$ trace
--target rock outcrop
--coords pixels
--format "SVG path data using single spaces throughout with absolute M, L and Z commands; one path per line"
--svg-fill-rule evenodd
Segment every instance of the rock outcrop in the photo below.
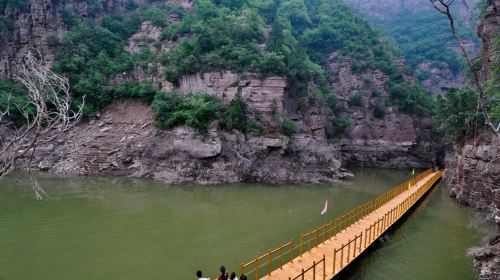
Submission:
M 226 71 L 220 72 L 211 72 L 195 75 L 185 76 L 181 79 L 179 90 L 184 93 L 199 92 L 215 95 L 221 102 L 227 104 L 231 101 L 239 94 L 244 102 L 253 110 L 259 113 L 262 120 L 269 124 L 273 124 L 273 113 L 279 112 L 283 112 L 283 102 L 285 95 L 285 89 L 287 85 L 287 81 L 285 77 L 273 76 L 262 79 L 256 74 L 249 73 L 241 75 Z
M 500 234 L 490 240 L 490 241 L 486 247 L 473 249 L 470 253 L 474 256 L 474 263 L 476 267 L 480 273 L 479 280 L 494 280 L 499 279 L 500 273 L 499 267 L 500 261 Z
M 154 89 L 169 92 L 173 90 L 175 86 L 165 77 L 165 67 L 159 62 L 154 60 L 147 63 L 147 65 L 135 65 L 131 71 L 117 73 L 109 82 L 110 85 L 118 85 L 126 82 L 147 83 L 151 84 Z M 176 42 L 166 41 L 162 42 L 161 35 L 163 28 L 155 25 L 150 20 L 142 22 L 140 31 L 132 35 L 128 40 L 124 50 L 131 54 L 136 54 L 146 49 L 152 53 L 157 55 L 160 53 L 167 53 L 175 46 Z
M 126 6 L 127 0 L 116 0 L 112 1 L 104 0 L 97 0 L 92 2 L 77 0 L 28 0 L 26 6 L 13 8 L 7 7 L 4 12 L 5 18 L 8 22 L 9 28 L 1 30 L 9 34 L 2 34 L 0 42 L 5 46 L 0 49 L 0 78 L 11 77 L 15 72 L 15 64 L 18 60 L 19 56 L 29 50 L 36 49 L 43 58 L 44 62 L 49 66 L 55 61 L 55 57 L 53 53 L 53 41 L 63 40 L 65 31 L 65 27 L 63 23 L 63 11 L 67 9 L 71 10 L 74 14 L 84 19 L 90 16 L 98 18 L 108 13 L 122 12 L 126 10 Z M 133 0 L 137 3 L 144 3 L 146 0 Z
M 455 73 L 451 70 L 449 66 L 445 65 L 440 67 L 435 67 L 432 62 L 427 61 L 417 65 L 416 70 L 417 73 L 425 73 L 425 75 L 421 77 L 420 81 L 423 86 L 427 89 L 431 91 L 434 95 L 438 95 L 446 92 L 450 89 L 455 88 L 460 88 L 466 84 L 466 78 L 464 73 Z
M 99 175 L 108 174 L 137 177 L 153 178 L 171 184 L 189 183 L 210 184 L 244 182 L 289 183 L 312 183 L 329 182 L 352 175 L 341 167 L 337 146 L 304 134 L 298 134 L 291 138 L 276 134 L 270 134 L 259 136 L 237 132 L 228 132 L 217 129 L 215 125 L 205 133 L 200 133 L 186 127 L 179 127 L 166 131 L 156 129 L 153 124 L 151 108 L 147 105 L 132 101 L 123 101 L 112 105 L 100 115 L 88 122 L 80 124 L 55 143 L 40 148 L 33 162 L 34 167 L 63 174 L 82 175 Z
M 499 36 L 500 22 L 500 1 L 496 0 L 493 0 L 491 5 L 486 8 L 483 19 L 479 25 L 477 31 L 482 40 L 483 46 L 479 55 L 483 58 L 481 61 L 480 79 L 483 81 L 487 80 L 491 78 L 492 63 L 498 55 L 498 53 L 495 53 L 494 41 L 497 36 Z
M 441 148 L 440 139 L 432 136 L 432 130 L 433 124 L 431 118 L 424 118 L 416 120 L 408 115 L 398 112 L 396 108 L 390 107 L 385 109 L 385 115 L 383 119 L 374 118 L 371 110 L 366 110 L 361 108 L 352 110 L 355 117 L 353 126 L 346 131 L 343 138 L 339 139 L 339 143 L 345 162 L 351 165 L 367 167 L 390 168 L 399 168 L 403 169 L 412 167 L 417 168 L 425 168 L 438 164 L 436 163 L 442 159 L 436 158 Z
M 496 223 L 500 226 L 500 144 L 496 136 L 485 133 L 476 138 L 455 145 L 453 152 L 448 154 L 446 159 L 447 169 L 444 179 L 444 183 L 451 188 L 451 195 L 457 199 L 460 203 L 491 213 Z M 483 248 L 478 250 L 474 250 L 475 265 L 480 272 L 480 279 L 490 280 L 497 279 L 500 275 L 500 234 L 495 237 Z
M 469 206 L 491 212 L 497 221 L 500 223 L 500 144 L 497 138 L 490 134 L 484 133 L 479 137 L 454 145 L 454 153 L 449 153 L 446 158 L 447 170 L 445 177 L 445 182 L 451 187 L 451 195 L 460 202 Z
M 426 168 L 434 165 L 442 159 L 435 157 L 442 148 L 441 140 L 432 133 L 433 122 L 429 117 L 421 116 L 413 116 L 399 111 L 396 106 L 389 106 L 384 108 L 384 116 L 380 118 L 374 117 L 374 107 L 378 104 L 389 104 L 390 99 L 389 88 L 389 77 L 380 70 L 366 70 L 361 73 L 353 73 L 350 61 L 343 59 L 338 61 L 333 54 L 327 67 L 331 74 L 331 85 L 337 94 L 345 110 L 344 116 L 352 121 L 352 126 L 334 140 L 340 145 L 344 162 L 349 165 L 368 167 L 395 168 Z M 360 97 L 360 104 L 349 104 L 349 99 L 355 95 Z M 404 76 L 411 82 L 411 77 L 403 72 Z
M 163 30 L 161 27 L 156 26 L 150 21 L 146 21 L 141 24 L 141 30 L 133 35 L 128 39 L 128 44 L 125 48 L 126 51 L 133 54 L 139 53 L 143 48 L 147 48 L 150 52 L 156 53 L 160 50 L 155 43 L 159 43 L 161 38 L 161 34 Z

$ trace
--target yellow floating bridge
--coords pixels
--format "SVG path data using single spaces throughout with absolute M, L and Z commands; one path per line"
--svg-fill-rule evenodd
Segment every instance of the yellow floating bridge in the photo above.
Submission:
M 306 233 L 301 235 L 297 245 L 291 240 L 277 248 L 269 251 L 265 255 L 257 256 L 249 262 L 240 266 L 241 274 L 247 275 L 248 279 L 282 280 L 313 279 L 331 279 L 339 273 L 359 256 L 387 230 L 395 223 L 427 193 L 442 176 L 443 172 L 429 169 L 390 191 L 348 212 L 332 221 Z

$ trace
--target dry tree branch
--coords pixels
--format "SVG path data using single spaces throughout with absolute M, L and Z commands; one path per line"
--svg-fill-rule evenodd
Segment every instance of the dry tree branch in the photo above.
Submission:
M 476 87 L 478 98 L 478 111 L 481 111 L 484 117 L 486 126 L 500 139 L 500 124 L 497 126 L 494 125 L 488 111 L 488 105 L 486 99 L 486 94 L 481 85 L 478 73 L 473 66 L 472 60 L 466 49 L 464 44 L 462 40 L 456 31 L 454 19 L 451 13 L 450 7 L 454 2 L 456 0 L 430 0 L 431 3 L 436 10 L 443 14 L 447 16 L 452 34 L 455 39 L 459 45 L 464 57 L 465 57 L 468 66 L 472 74 L 474 86 Z
M 34 198 L 37 200 L 41 200 L 47 197 L 48 196 L 47 194 L 40 185 L 38 181 L 34 176 L 30 176 L 30 178 L 32 182 L 32 188 L 34 192 Z
M 487 163 L 484 171 L 482 173 L 481 171 L 481 175 L 488 174 L 490 166 L 496 161 L 500 160 L 500 157 L 496 157 L 498 158 L 493 159 Z
M 69 82 L 66 78 L 55 73 L 43 65 L 39 55 L 29 51 L 21 59 L 22 63 L 16 66 L 18 74 L 13 77 L 26 88 L 25 96 L 28 101 L 27 105 L 16 103 L 12 104 L 20 113 L 25 120 L 25 124 L 15 129 L 13 133 L 4 143 L 0 143 L 0 178 L 10 173 L 18 167 L 19 160 L 29 155 L 25 164 L 30 167 L 35 150 L 40 146 L 53 140 L 67 131 L 80 121 L 83 112 L 84 98 L 76 110 L 72 110 Z M 39 199 L 46 195 L 36 181 L 32 179 L 35 198 Z M 4 112 L 0 112 L 0 120 L 8 114 L 8 109 Z M 30 113 L 30 108 L 34 108 L 34 114 Z
M 10 108 L 10 104 L 11 96 L 13 96 L 9 93 L 7 97 L 7 107 L 5 111 L 3 112 L 0 111 L 0 124 L 1 124 L 4 117 L 9 114 Z
M 234 152 L 240 159 L 245 161 L 249 163 L 251 163 L 251 159 L 250 161 L 249 159 L 242 156 L 236 149 L 232 148 L 229 149 Z

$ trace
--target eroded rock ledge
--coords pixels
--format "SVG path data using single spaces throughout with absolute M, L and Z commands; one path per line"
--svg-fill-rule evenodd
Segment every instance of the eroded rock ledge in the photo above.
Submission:
M 312 183 L 329 182 L 350 176 L 349 172 L 341 168 L 337 146 L 314 138 L 305 134 L 297 134 L 290 138 L 277 134 L 257 136 L 236 132 L 227 132 L 219 130 L 214 126 L 205 133 L 199 133 L 188 127 L 180 127 L 170 130 L 160 130 L 154 127 L 151 109 L 147 105 L 132 101 L 123 101 L 114 104 L 104 111 L 99 118 L 95 118 L 89 122 L 81 124 L 55 143 L 40 148 L 34 163 L 41 169 L 50 170 L 57 173 L 77 175 L 101 175 L 106 174 L 153 178 L 170 184 L 190 183 L 209 184 L 247 182 L 286 183 Z

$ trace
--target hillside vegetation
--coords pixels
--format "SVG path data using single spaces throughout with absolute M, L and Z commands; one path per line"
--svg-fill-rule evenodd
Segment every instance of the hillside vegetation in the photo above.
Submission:
M 387 20 L 373 19 L 374 25 L 380 28 L 386 36 L 393 38 L 405 60 L 408 66 L 414 69 L 420 64 L 424 62 L 432 62 L 434 67 L 440 68 L 449 67 L 455 75 L 464 70 L 463 59 L 452 47 L 457 45 L 449 29 L 448 19 L 440 13 L 434 11 L 426 12 L 417 12 L 408 10 L 404 10 L 397 13 Z M 460 36 L 479 44 L 478 40 L 472 29 L 459 24 Z M 427 77 L 430 73 L 419 72 L 415 73 L 418 78 L 423 79 Z
M 321 102 L 334 113 L 337 107 L 337 97 L 330 87 L 328 72 L 325 65 L 331 54 L 351 59 L 353 71 L 359 73 L 367 69 L 380 69 L 390 77 L 391 101 L 387 104 L 378 104 L 377 117 L 383 117 L 383 105 L 397 105 L 405 112 L 414 113 L 421 111 L 430 112 L 434 109 L 433 99 L 420 87 L 405 81 L 395 63 L 398 57 L 393 47 L 365 22 L 353 14 L 350 8 L 339 0 L 246 0 L 230 1 L 218 0 L 195 0 L 192 10 L 186 11 L 180 6 L 163 1 L 152 1 L 144 6 L 136 5 L 134 1 L 127 2 L 127 12 L 123 14 L 112 14 L 94 19 L 92 11 L 87 19 L 76 16 L 71 9 L 66 8 L 63 13 L 63 23 L 68 31 L 62 41 L 51 37 L 49 44 L 56 49 L 56 63 L 52 68 L 57 72 L 68 75 L 76 102 L 86 95 L 85 114 L 89 115 L 104 108 L 114 100 L 122 98 L 136 98 L 149 103 L 154 102 L 157 114 L 176 114 L 175 122 L 170 115 L 156 117 L 166 128 L 174 124 L 184 124 L 199 123 L 194 127 L 201 128 L 206 127 L 205 122 L 192 122 L 180 117 L 182 113 L 175 110 L 186 110 L 187 103 L 195 110 L 206 102 L 219 102 L 201 97 L 169 95 L 160 95 L 148 84 L 128 83 L 114 86 L 109 82 L 119 73 L 130 71 L 136 67 L 146 68 L 149 62 L 161 62 L 164 66 L 166 78 L 176 86 L 184 75 L 214 71 L 228 70 L 238 73 L 256 73 L 262 78 L 275 75 L 287 77 L 287 94 L 299 103 L 301 108 L 307 108 L 311 102 Z M 150 21 L 163 28 L 162 41 L 173 42 L 173 48 L 168 51 L 155 53 L 146 48 L 134 55 L 124 50 L 129 37 L 138 31 L 143 21 Z M 199 116 L 211 119 L 230 115 L 222 104 L 207 108 L 215 111 Z M 172 109 L 160 109 L 160 104 L 186 104 Z M 347 121 L 343 120 L 335 127 L 344 127 Z M 173 100 L 155 100 L 155 98 L 172 98 Z M 312 98 L 307 94 L 311 91 L 315 93 Z M 87 1 L 92 8 L 93 1 Z

